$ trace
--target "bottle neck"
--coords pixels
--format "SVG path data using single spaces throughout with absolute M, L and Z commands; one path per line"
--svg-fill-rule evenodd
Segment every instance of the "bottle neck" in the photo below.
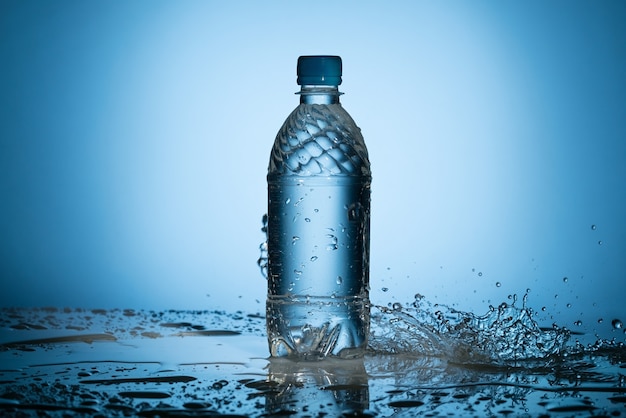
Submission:
M 302 85 L 300 92 L 296 93 L 300 95 L 300 104 L 321 104 L 326 105 L 339 103 L 339 97 L 342 93 L 338 91 L 338 86 L 326 86 L 306 85 Z

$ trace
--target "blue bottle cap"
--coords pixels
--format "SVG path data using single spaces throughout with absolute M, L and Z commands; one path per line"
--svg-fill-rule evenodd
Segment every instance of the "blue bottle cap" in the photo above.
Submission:
M 342 61 L 340 56 L 301 56 L 298 58 L 297 73 L 298 76 L 297 81 L 297 85 L 320 85 L 337 86 L 341 84 L 342 68 Z

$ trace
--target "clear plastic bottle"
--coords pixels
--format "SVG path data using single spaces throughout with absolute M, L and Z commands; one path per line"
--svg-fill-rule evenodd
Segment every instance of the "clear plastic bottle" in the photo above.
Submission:
M 298 83 L 301 87 L 299 105 L 289 116 L 278 133 L 271 153 L 268 174 L 268 273 L 267 328 L 270 352 L 273 357 L 287 356 L 306 359 L 319 359 L 327 357 L 360 357 L 366 348 L 369 329 L 369 247 L 371 171 L 367 150 L 359 128 L 339 102 L 342 67 L 341 57 L 335 56 L 303 56 L 298 59 Z

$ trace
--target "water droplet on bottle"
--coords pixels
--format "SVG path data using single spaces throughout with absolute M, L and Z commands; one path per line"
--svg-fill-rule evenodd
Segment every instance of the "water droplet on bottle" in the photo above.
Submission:
M 311 222 L 311 219 L 307 217 L 306 219 L 305 217 L 305 222 Z
M 603 322 L 603 318 L 599 318 L 597 322 L 598 322 L 598 324 L 604 323 Z
M 311 262 L 313 262 L 317 260 L 318 258 L 318 256 L 312 256 L 310 259 Z
M 496 282 L 495 286 L 496 284 L 496 287 L 501 287 L 501 282 Z
M 574 325 L 579 326 L 583 325 L 582 324 L 582 321 L 580 320 L 578 320 L 574 322 Z
M 337 283 L 339 285 L 341 285 L 343 280 L 341 276 L 337 276 L 336 284 Z
M 301 238 L 297 236 L 293 236 L 292 239 L 292 245 L 293 245 L 297 244 L 295 243 Z
M 386 287 L 384 287 L 380 289 L 384 292 L 387 292 L 389 289 Z
M 545 312 L 547 308 L 544 306 L 540 309 L 544 312 Z
M 294 268 L 294 273 L 296 276 L 300 276 L 302 275 L 302 271 L 295 269 Z
M 567 308 L 571 308 L 572 304 L 571 306 L 571 303 L 567 303 L 566 306 Z
M 319 212 L 319 209 L 315 208 L 317 209 L 314 209 L 314 212 L 317 213 Z
M 598 245 L 602 245 L 603 244 L 602 240 L 599 240 L 598 243 Z
M 402 310 L 402 305 L 398 302 L 394 302 L 392 306 L 393 310 L 398 311 Z
M 291 198 L 287 198 L 287 200 L 285 202 L 286 206 L 287 205 L 291 202 Z
M 480 277 L 482 277 L 483 273 L 481 272 L 479 272 L 478 275 Z
M 591 227 L 592 230 L 596 230 L 597 228 L 595 224 L 592 224 Z
M 326 249 L 330 251 L 339 249 L 338 248 L 338 241 L 337 237 L 331 234 L 327 234 L 326 236 L 330 239 L 331 243 L 327 245 Z
M 564 283 L 567 283 L 568 281 L 568 277 L 563 277 L 563 279 L 562 279 Z
M 624 326 L 623 325 L 622 321 L 618 319 L 614 319 L 613 321 L 612 319 L 612 325 L 614 329 L 620 329 Z

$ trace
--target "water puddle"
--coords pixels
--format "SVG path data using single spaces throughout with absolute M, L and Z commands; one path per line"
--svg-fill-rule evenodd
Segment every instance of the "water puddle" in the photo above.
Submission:
M 426 302 L 419 294 L 410 304 L 372 307 L 372 332 L 369 352 L 363 359 L 308 362 L 268 359 L 264 316 L 256 312 L 95 310 L 21 309 L 0 309 L 0 413 L 4 416 L 66 416 L 71 415 L 132 416 L 270 416 L 274 415 L 319 416 L 523 416 L 626 416 L 626 350 L 621 342 L 600 340 L 585 346 L 572 340 L 571 331 L 557 327 L 542 329 L 535 322 L 524 297 L 521 306 L 502 304 L 481 316 Z

